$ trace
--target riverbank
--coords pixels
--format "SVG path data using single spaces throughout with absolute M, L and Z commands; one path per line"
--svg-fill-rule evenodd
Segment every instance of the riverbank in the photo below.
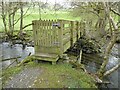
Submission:
M 83 71 L 82 69 L 77 70 L 74 68 L 72 68 L 72 65 L 67 63 L 59 63 L 56 65 L 52 65 L 48 62 L 42 62 L 38 63 L 34 62 L 30 62 L 25 65 L 26 66 L 21 66 L 22 69 L 16 69 L 21 67 L 18 67 L 14 70 L 18 70 L 18 72 L 10 75 L 8 74 L 12 72 L 9 72 L 3 71 L 5 76 L 4 75 L 3 79 L 6 78 L 6 83 L 4 83 L 4 88 L 36 88 L 97 88 L 93 79 L 92 76 L 91 76 Z M 10 71 L 10 68 L 9 69 Z

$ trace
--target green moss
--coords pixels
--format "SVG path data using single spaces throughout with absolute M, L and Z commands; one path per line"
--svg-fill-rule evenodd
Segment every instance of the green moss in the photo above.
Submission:
M 21 60 L 23 61 L 19 63 L 18 66 L 20 66 L 24 64 L 25 63 L 32 62 L 30 61 L 35 60 L 33 58 L 35 57 L 32 56 L 28 56 L 23 60 Z

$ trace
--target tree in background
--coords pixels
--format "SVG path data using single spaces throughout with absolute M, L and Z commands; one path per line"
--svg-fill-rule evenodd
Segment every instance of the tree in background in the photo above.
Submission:
M 19 7 L 18 3 L 14 2 L 6 2 L 2 1 L 1 3 L 2 13 L 1 14 L 4 26 L 4 29 L 6 34 L 11 37 L 13 35 L 14 27 L 15 15 L 17 11 L 19 8 Z M 7 24 L 7 22 L 8 22 L 8 23 Z
M 20 21 L 19 27 L 20 25 L 20 30 L 19 28 L 20 31 L 18 35 L 20 35 L 21 37 L 23 30 L 24 29 L 29 26 L 32 25 L 31 23 L 27 25 L 23 25 L 23 23 L 24 17 L 28 16 L 27 13 L 29 10 L 32 4 L 31 3 L 23 2 L 8 2 L 2 1 L 0 6 L 1 6 L 2 9 L 1 14 L 2 19 L 4 27 L 5 35 L 6 33 L 9 38 L 13 36 L 14 29 L 15 25 L 19 23 Z M 22 9 L 26 6 L 27 6 L 27 9 L 26 10 Z M 20 17 L 16 17 L 16 15 L 18 16 Z M 17 14 L 20 13 L 19 15 Z

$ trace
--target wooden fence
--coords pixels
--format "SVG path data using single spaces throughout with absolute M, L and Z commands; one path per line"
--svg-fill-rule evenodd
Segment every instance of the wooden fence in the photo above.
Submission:
M 35 56 L 39 56 L 40 59 L 50 61 L 55 61 L 60 57 L 62 57 L 63 53 L 69 48 L 73 46 L 76 41 L 80 38 L 80 36 L 84 34 L 85 24 L 84 22 L 73 21 L 63 20 L 35 20 L 31 23 L 33 23 L 33 32 L 35 48 Z M 58 57 L 54 59 L 53 59 L 54 57 Z M 52 59 L 49 58 L 52 57 Z

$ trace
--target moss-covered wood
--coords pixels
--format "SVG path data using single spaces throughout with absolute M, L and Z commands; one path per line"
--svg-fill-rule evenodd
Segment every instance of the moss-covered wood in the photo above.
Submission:
M 56 62 L 58 58 L 53 60 L 51 59 L 49 60 L 47 56 L 43 57 L 43 55 L 41 55 L 41 53 L 46 55 L 49 54 L 55 54 L 62 58 L 62 54 L 70 47 L 74 45 L 73 44 L 77 41 L 75 40 L 79 40 L 77 39 L 80 38 L 80 33 L 78 32 L 82 32 L 81 30 L 81 26 L 79 25 L 83 25 L 80 22 L 76 21 L 60 20 L 35 20 L 31 23 L 33 23 L 33 31 L 34 35 L 33 33 L 35 48 L 35 56 L 39 55 L 39 59 L 43 60 L 44 59 L 48 61 L 52 61 L 56 60 Z

